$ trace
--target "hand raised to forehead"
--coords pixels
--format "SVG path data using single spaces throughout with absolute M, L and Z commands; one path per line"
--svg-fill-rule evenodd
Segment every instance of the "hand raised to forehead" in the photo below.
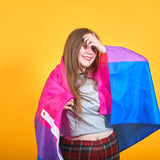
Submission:
M 98 51 L 102 53 L 106 53 L 106 49 L 104 45 L 99 41 L 94 33 L 91 33 L 87 34 L 82 37 L 84 41 L 84 43 L 90 47 L 94 46 L 95 47 L 96 47 Z

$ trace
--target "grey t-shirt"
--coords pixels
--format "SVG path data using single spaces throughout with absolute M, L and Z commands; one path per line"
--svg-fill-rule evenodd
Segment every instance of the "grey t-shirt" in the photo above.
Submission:
M 86 83 L 81 87 L 80 86 L 81 95 L 86 99 L 81 99 L 82 109 L 83 114 L 81 115 L 77 115 L 72 108 L 72 110 L 63 110 L 62 116 L 61 129 L 61 136 L 78 136 L 88 134 L 92 134 L 104 132 L 109 130 L 113 130 L 109 123 L 109 116 L 100 115 L 99 112 L 100 108 L 98 92 L 93 86 L 94 81 L 91 79 L 87 79 Z

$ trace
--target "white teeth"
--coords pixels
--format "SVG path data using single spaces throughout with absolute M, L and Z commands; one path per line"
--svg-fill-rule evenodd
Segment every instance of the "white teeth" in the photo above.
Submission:
M 85 59 L 90 60 L 92 58 L 88 57 L 84 57 Z

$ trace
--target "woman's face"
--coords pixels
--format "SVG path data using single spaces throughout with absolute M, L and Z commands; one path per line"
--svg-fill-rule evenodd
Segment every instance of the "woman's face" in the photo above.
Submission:
M 85 44 L 83 44 L 80 49 L 78 57 L 78 61 L 80 65 L 81 66 L 83 71 L 87 70 L 85 69 L 89 67 L 90 67 L 96 58 L 97 54 L 98 53 L 96 48 L 92 46 L 92 47 L 89 46 Z

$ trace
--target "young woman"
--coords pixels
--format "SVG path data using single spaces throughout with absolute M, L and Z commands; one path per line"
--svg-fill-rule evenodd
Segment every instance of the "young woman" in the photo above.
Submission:
M 149 68 L 148 62 L 146 58 L 130 50 L 123 47 L 111 46 L 104 46 L 100 41 L 96 33 L 86 28 L 74 29 L 67 39 L 65 44 L 63 56 L 60 63 L 56 67 L 50 74 L 46 82 L 41 95 L 35 119 L 35 127 L 38 151 L 38 160 L 93 160 L 119 160 L 119 152 L 120 152 L 140 141 L 160 128 L 160 116 L 152 81 Z
M 91 78 L 90 73 L 92 75 L 98 71 L 99 63 L 99 58 L 100 54 L 106 54 L 106 50 L 105 46 L 101 43 L 97 35 L 91 30 L 84 28 L 73 30 L 73 32 L 69 35 L 64 48 L 64 52 L 63 56 L 67 80 L 70 90 L 75 97 L 75 99 L 71 99 L 65 104 L 62 117 L 61 126 L 61 135 L 60 146 L 64 159 L 69 160 L 89 160 L 96 160 L 100 159 L 111 160 L 119 160 L 119 155 L 118 142 L 114 131 L 105 116 L 100 114 L 100 101 L 98 93 L 98 79 Z

